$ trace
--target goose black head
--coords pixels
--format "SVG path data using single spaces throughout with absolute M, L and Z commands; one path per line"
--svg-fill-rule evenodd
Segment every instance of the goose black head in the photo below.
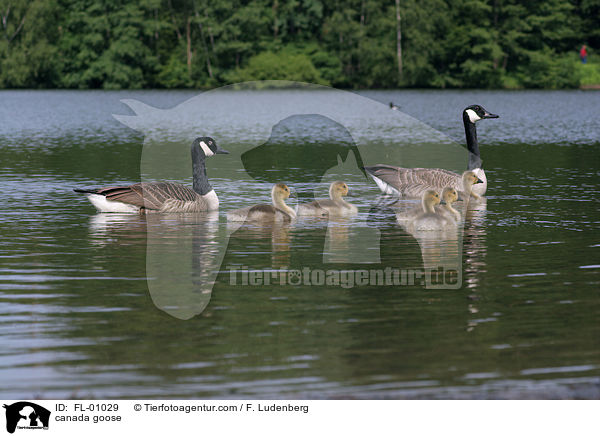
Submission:
M 198 152 L 200 153 L 201 157 L 208 157 L 212 156 L 216 154 L 229 154 L 229 152 L 219 147 L 214 139 L 210 137 L 199 137 L 194 140 L 192 147 L 193 153 Z
M 471 105 L 464 109 L 463 114 L 463 121 L 468 122 L 474 123 L 482 119 L 499 118 L 499 116 L 495 114 L 490 113 L 480 105 Z

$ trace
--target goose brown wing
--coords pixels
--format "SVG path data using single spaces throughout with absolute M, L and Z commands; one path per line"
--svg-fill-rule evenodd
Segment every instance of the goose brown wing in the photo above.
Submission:
M 429 189 L 434 189 L 438 190 L 444 187 L 449 186 L 458 187 L 461 176 L 448 170 L 442 169 L 420 168 L 404 168 L 381 164 L 374 166 L 365 168 L 369 173 L 396 189 L 401 196 L 417 198 L 421 197 L 424 192 Z
M 127 186 L 110 187 L 98 189 L 96 193 L 105 196 L 108 200 L 120 202 L 150 209 L 159 210 L 167 200 L 195 201 L 197 196 L 194 190 L 183 185 L 167 182 L 152 182 L 150 183 L 139 183 Z

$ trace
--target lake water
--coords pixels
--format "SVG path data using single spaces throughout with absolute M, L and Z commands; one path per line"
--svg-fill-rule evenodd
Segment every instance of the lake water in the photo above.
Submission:
M 593 91 L 371 91 L 358 94 L 386 104 L 392 100 L 413 119 L 368 102 L 339 107 L 344 123 L 331 125 L 324 118 L 303 116 L 280 126 L 278 140 L 291 146 L 281 155 L 268 148 L 242 155 L 271 136 L 262 127 L 271 114 L 260 112 L 283 101 L 326 107 L 332 100 L 323 92 L 272 90 L 254 94 L 229 92 L 222 106 L 203 106 L 207 118 L 186 120 L 183 109 L 166 135 L 175 142 L 188 140 L 186 128 L 212 136 L 232 155 L 212 157 L 207 172 L 221 200 L 221 215 L 216 217 L 99 215 L 85 197 L 73 193 L 72 188 L 132 183 L 171 171 L 173 162 L 183 159 L 181 181 L 189 184 L 189 143 L 180 155 L 147 158 L 148 135 L 128 128 L 111 116 L 134 114 L 120 99 L 135 99 L 167 111 L 199 94 L 191 91 L 0 91 L 0 100 L 0 374 L 2 398 L 402 398 L 600 398 L 600 185 L 600 93 Z M 397 224 L 388 200 L 358 169 L 357 154 L 341 157 L 349 166 L 325 175 L 324 181 L 342 178 L 350 184 L 350 201 L 359 207 L 359 216 L 333 223 L 310 219 L 289 226 L 228 228 L 223 215 L 232 208 L 268 201 L 273 180 L 286 181 L 303 199 L 314 191 L 326 195 L 326 184 L 314 181 L 331 166 L 319 144 L 320 134 L 355 141 L 365 164 L 419 162 L 427 145 L 437 150 L 424 156 L 433 162 L 446 161 L 453 170 L 466 163 L 457 144 L 465 143 L 460 110 L 475 102 L 501 117 L 478 124 L 478 134 L 488 181 L 487 204 L 470 212 L 459 238 L 434 247 L 454 254 L 460 265 L 458 289 L 430 289 L 419 283 L 398 286 L 254 285 L 232 284 L 231 268 L 265 271 L 302 268 L 348 270 L 393 267 L 420 269 L 435 255 Z M 178 300 L 154 269 L 165 263 L 172 274 L 197 254 L 206 268 L 220 271 L 211 292 L 197 298 Z M 395 116 L 407 123 L 407 137 L 415 139 L 415 147 L 399 147 Z M 210 257 L 211 234 L 228 236 L 222 257 Z M 241 102 L 249 109 L 242 118 L 222 108 Z M 370 151 L 379 149 L 388 162 L 374 162 Z M 250 177 L 240 177 L 240 156 Z M 164 294 L 151 292 L 158 282 Z M 150 121 L 159 125 L 163 115 Z

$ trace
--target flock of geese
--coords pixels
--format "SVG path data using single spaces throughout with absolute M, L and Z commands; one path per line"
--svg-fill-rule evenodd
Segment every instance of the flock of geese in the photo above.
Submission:
M 481 164 L 475 124 L 480 119 L 499 118 L 479 105 L 473 105 L 464 109 L 463 116 L 469 159 L 467 172 L 459 174 L 444 169 L 430 168 L 404 168 L 381 164 L 364 168 L 384 194 L 394 194 L 404 198 L 421 199 L 421 205 L 412 210 L 397 214 L 398 221 L 409 231 L 436 230 L 454 226 L 461 220 L 461 215 L 453 206 L 453 202 L 470 198 L 479 199 L 487 190 L 487 180 Z M 83 193 L 100 212 L 151 213 L 190 213 L 219 210 L 219 200 L 206 175 L 205 159 L 217 154 L 229 154 L 210 137 L 199 137 L 193 141 L 191 148 L 193 177 L 193 188 L 170 182 L 148 182 L 94 189 L 73 189 L 79 193 Z M 272 222 L 291 222 L 298 216 L 351 216 L 358 212 L 357 207 L 344 200 L 350 190 L 344 181 L 335 181 L 329 187 L 329 198 L 298 205 L 295 210 L 284 202 L 294 194 L 284 183 L 276 183 L 271 189 L 271 204 L 259 204 L 227 212 L 227 221 L 267 223 Z

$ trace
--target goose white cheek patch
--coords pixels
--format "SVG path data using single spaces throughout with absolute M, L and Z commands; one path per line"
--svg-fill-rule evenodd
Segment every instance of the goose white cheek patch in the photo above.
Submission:
M 473 110 L 469 109 L 465 111 L 468 115 L 471 122 L 474 123 L 479 120 L 481 119 Z
M 200 141 L 200 145 L 206 157 L 209 157 L 214 155 L 213 151 L 206 145 L 204 141 Z

